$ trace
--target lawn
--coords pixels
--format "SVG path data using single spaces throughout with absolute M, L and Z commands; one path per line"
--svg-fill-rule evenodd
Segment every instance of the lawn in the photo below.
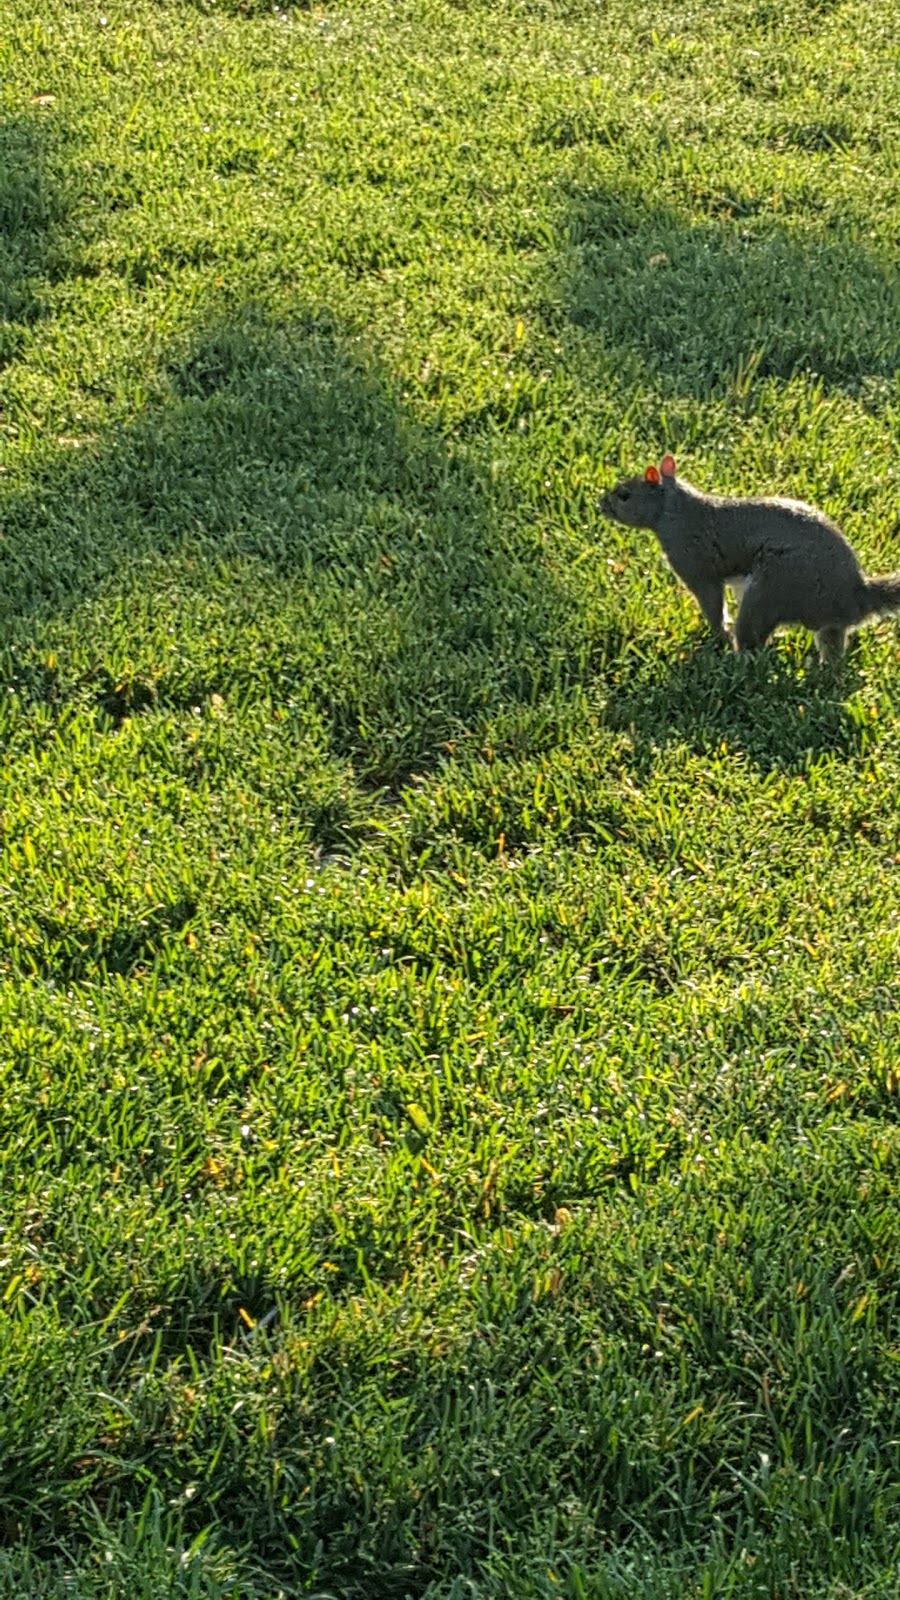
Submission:
M 799 629 L 748 659 L 715 648 L 651 537 L 602 522 L 596 502 L 614 478 L 670 451 L 703 488 L 795 494 L 834 514 L 873 573 L 900 568 L 900 59 L 895 0 L 655 0 L 360 0 L 275 11 L 252 0 L 5 0 L 0 34 L 0 1599 L 545 1600 L 894 1600 L 900 1579 L 900 625 L 887 620 L 860 633 L 842 670 L 823 670 Z

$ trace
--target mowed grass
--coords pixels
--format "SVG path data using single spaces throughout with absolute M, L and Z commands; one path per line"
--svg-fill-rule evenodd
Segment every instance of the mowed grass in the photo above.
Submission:
M 3 1112 L 0 1267 L 0 1596 L 521 1597 L 891 1597 L 900 1586 L 900 718 L 900 635 L 889 621 L 860 634 L 842 674 L 820 671 L 799 631 L 749 661 L 713 649 L 650 537 L 600 522 L 595 502 L 613 478 L 673 449 L 684 472 L 709 489 L 800 494 L 837 516 L 872 571 L 898 569 L 900 82 L 895 7 L 886 0 L 631 6 L 620 0 L 370 0 L 272 12 L 260 4 L 7 2 L 0 32 L 0 1050 Z

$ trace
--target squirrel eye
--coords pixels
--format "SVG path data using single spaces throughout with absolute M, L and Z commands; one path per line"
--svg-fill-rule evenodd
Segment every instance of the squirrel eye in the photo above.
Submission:
M 623 502 L 627 502 L 630 497 L 630 490 L 621 490 L 620 493 L 620 500 Z

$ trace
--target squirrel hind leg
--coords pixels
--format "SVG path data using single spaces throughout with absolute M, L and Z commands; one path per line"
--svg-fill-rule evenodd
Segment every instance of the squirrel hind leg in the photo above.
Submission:
M 845 653 L 847 640 L 847 629 L 840 625 L 832 625 L 821 628 L 817 631 L 815 636 L 821 662 L 824 663 L 840 661 Z
M 735 625 L 735 646 L 738 651 L 752 650 L 763 646 L 778 623 L 784 619 L 773 595 L 754 577 L 748 577 L 743 586 L 742 597 Z

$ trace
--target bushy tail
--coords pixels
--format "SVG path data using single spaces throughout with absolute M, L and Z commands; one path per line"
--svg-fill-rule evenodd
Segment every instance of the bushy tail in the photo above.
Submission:
M 890 614 L 900 612 L 900 573 L 867 579 L 865 583 L 865 602 L 867 615 L 880 614 Z

